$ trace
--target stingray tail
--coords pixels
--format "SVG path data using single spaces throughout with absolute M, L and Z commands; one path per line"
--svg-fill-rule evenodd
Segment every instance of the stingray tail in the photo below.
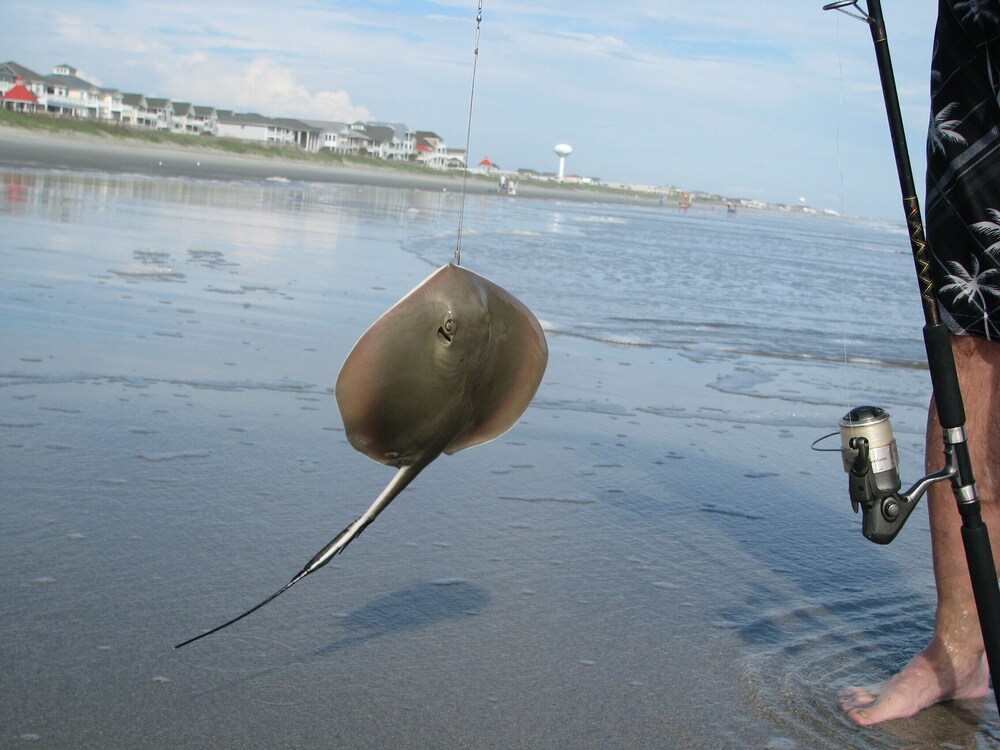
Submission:
M 215 633 L 241 620 L 269 603 L 308 575 L 325 566 L 330 560 L 341 552 L 390 504 L 430 461 L 424 461 L 420 463 L 400 468 L 386 487 L 364 514 L 349 525 L 321 550 L 287 583 L 274 593 L 256 605 L 234 618 L 210 630 L 177 644 L 174 648 L 177 649 Z

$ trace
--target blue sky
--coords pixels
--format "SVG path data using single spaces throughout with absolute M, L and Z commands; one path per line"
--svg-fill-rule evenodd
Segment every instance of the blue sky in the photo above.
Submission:
M 903 216 L 869 31 L 863 23 L 821 9 L 824 0 L 574 0 L 484 0 L 471 150 L 476 160 L 486 155 L 505 168 L 557 169 L 553 146 L 563 141 L 574 147 L 566 172 L 617 181 L 675 186 L 773 202 L 799 203 L 861 215 L 895 219 Z M 44 74 L 65 62 L 99 85 L 266 115 L 393 121 L 436 132 L 452 146 L 464 147 L 471 80 L 476 0 L 289 0 L 279 3 L 250 0 L 47 0 L 41 4 L 3 0 L 0 59 L 13 60 Z M 915 175 L 922 194 L 930 53 L 937 3 L 928 0 L 885 0 L 884 9 Z

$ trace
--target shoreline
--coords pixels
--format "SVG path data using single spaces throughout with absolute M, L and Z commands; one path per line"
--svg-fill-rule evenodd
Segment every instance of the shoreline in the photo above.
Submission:
M 155 177 L 188 178 L 224 181 L 282 179 L 290 181 L 364 185 L 432 191 L 462 191 L 462 174 L 419 174 L 376 163 L 368 167 L 318 163 L 283 155 L 234 154 L 206 146 L 153 143 L 133 139 L 64 132 L 42 132 L 0 124 L 0 167 L 119 174 L 136 174 Z M 519 181 L 516 197 L 579 201 L 583 202 L 656 205 L 659 195 L 622 192 L 618 194 L 590 189 L 536 184 L 527 179 Z M 470 174 L 466 186 L 468 194 L 499 194 L 496 183 Z M 704 208 L 725 210 L 725 204 L 703 201 L 694 205 Z

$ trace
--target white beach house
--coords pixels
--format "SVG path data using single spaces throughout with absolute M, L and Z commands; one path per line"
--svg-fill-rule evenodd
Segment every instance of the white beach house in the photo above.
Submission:
M 341 122 L 269 117 L 255 113 L 241 113 L 136 93 L 123 93 L 117 89 L 100 87 L 79 76 L 77 69 L 67 64 L 57 65 L 51 75 L 41 75 L 13 61 L 0 63 L 0 99 L 11 90 L 15 92 L 2 103 L 8 109 L 98 120 L 136 128 L 152 128 L 176 133 L 213 135 L 253 143 L 294 147 L 313 152 L 326 149 L 345 155 L 365 155 L 394 161 L 415 161 L 434 168 L 445 169 L 464 165 L 465 153 L 447 148 L 443 140 L 433 132 L 415 130 L 399 122 Z

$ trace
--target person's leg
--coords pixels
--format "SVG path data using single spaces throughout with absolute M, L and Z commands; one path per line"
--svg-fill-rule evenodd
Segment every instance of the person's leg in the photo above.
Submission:
M 929 644 L 895 676 L 875 686 L 849 688 L 840 694 L 841 707 L 852 720 L 863 725 L 909 716 L 935 703 L 950 699 L 982 697 L 989 689 L 989 676 L 961 533 L 961 520 L 949 482 L 941 482 L 932 487 L 928 498 L 934 568 L 938 597 L 934 632 Z M 1000 468 L 1000 345 L 974 336 L 952 336 L 952 342 L 965 407 L 973 471 L 980 496 L 983 518 L 990 530 L 995 561 L 1000 550 L 1000 516 L 997 493 Z M 932 402 L 929 414 L 927 436 L 927 470 L 936 471 L 943 467 L 943 445 L 936 410 Z

